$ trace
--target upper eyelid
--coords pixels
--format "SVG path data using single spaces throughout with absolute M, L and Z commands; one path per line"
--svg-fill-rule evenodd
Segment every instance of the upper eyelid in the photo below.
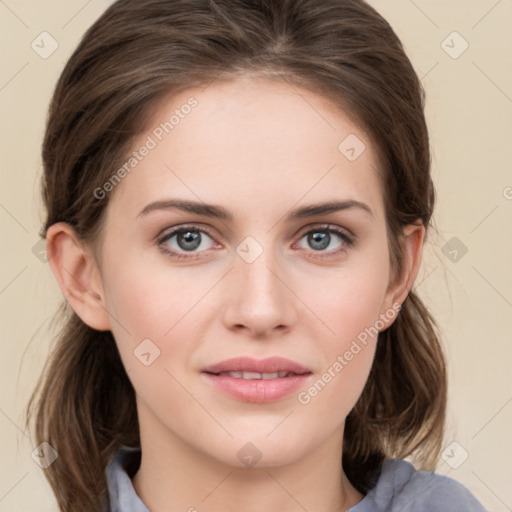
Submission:
M 310 232 L 315 230 L 322 231 L 322 230 L 331 231 L 331 230 L 335 232 L 340 231 L 344 233 L 348 236 L 352 238 L 355 236 L 353 232 L 347 228 L 330 223 L 319 223 L 312 226 L 298 230 L 294 236 L 296 236 L 300 233 L 302 233 L 302 236 Z
M 186 231 L 188 229 L 192 231 L 199 231 L 205 233 L 212 238 L 215 236 L 206 228 L 200 225 L 190 224 L 184 224 L 180 225 L 161 230 L 155 238 L 157 242 L 166 238 L 173 236 L 182 231 Z

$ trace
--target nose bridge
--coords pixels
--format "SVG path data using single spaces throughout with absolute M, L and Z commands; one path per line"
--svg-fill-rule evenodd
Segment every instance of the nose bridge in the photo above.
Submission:
M 276 300 L 281 293 L 277 288 L 282 286 L 275 274 L 276 270 L 273 258 L 267 258 L 262 255 L 255 261 L 249 264 L 242 262 L 238 262 L 240 279 L 243 284 L 242 288 L 246 298 L 260 307 L 266 305 L 270 306 L 271 300 Z
M 237 254 L 234 271 L 232 277 L 233 289 L 230 296 L 226 319 L 227 323 L 231 326 L 245 327 L 254 333 L 261 334 L 279 328 L 289 327 L 295 320 L 293 296 L 282 281 L 286 282 L 286 274 L 285 267 L 271 245 L 264 247 L 249 237 L 237 246 Z

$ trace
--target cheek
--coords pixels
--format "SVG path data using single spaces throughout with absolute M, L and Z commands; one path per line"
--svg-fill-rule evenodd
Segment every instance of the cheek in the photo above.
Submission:
M 382 243 L 382 250 L 360 254 L 358 259 L 327 278 L 316 281 L 317 287 L 310 289 L 311 305 L 323 322 L 315 322 L 314 332 L 310 332 L 310 337 L 317 340 L 318 349 L 322 354 L 323 366 L 320 377 L 297 398 L 304 407 L 314 403 L 315 409 L 326 422 L 328 418 L 335 423 L 343 420 L 357 401 L 366 383 L 373 361 L 379 331 L 383 329 L 381 317 L 388 287 L 390 269 L 386 251 L 386 244 Z M 325 293 L 319 293 L 323 286 Z
M 111 265 L 105 288 L 106 306 L 112 318 L 111 329 L 117 344 L 122 362 L 138 396 L 143 398 L 144 402 L 157 404 L 164 403 L 172 404 L 172 410 L 180 410 L 186 406 L 190 406 L 190 399 L 180 388 L 179 384 L 186 369 L 194 343 L 189 342 L 197 337 L 197 315 L 201 315 L 203 303 L 198 301 L 208 290 L 208 282 L 213 279 L 197 279 L 191 280 L 178 270 L 171 270 L 153 261 L 137 261 L 125 258 L 120 266 Z
M 212 271 L 198 267 L 192 272 L 167 265 L 162 255 L 157 253 L 155 257 L 143 258 L 128 255 L 118 264 L 111 262 L 105 265 L 105 295 L 106 307 L 112 318 L 112 331 L 125 339 L 128 331 L 133 342 L 146 338 L 161 338 L 191 312 L 195 316 L 199 310 L 201 298 L 214 286 L 216 277 Z
M 349 280 L 345 280 L 346 287 L 344 291 L 327 298 L 324 322 L 329 328 L 322 337 L 311 332 L 311 336 L 316 338 L 318 351 L 322 353 L 322 365 L 314 381 L 296 397 L 298 401 L 306 410 L 315 411 L 306 417 L 307 426 L 313 429 L 319 420 L 325 424 L 325 429 L 333 428 L 342 423 L 357 401 L 365 386 L 372 364 L 378 338 L 378 321 L 380 308 L 382 304 L 382 293 L 377 293 L 370 285 L 368 288 L 362 287 L 360 282 L 352 287 Z
M 330 333 L 333 340 L 339 340 L 333 344 L 341 349 L 349 341 L 357 337 L 361 332 L 375 324 L 385 304 L 389 281 L 390 270 L 386 251 L 382 250 L 366 254 L 362 253 L 347 265 L 316 280 L 315 288 L 310 288 L 310 294 L 312 307 L 324 321 L 326 335 Z
M 161 392 L 166 395 L 170 389 L 175 391 L 172 398 L 180 408 L 180 400 L 187 401 L 187 396 L 177 384 L 192 368 L 194 352 L 208 334 L 208 323 L 219 318 L 215 313 L 220 301 L 221 287 L 217 284 L 224 271 L 205 265 L 191 267 L 173 267 L 164 256 L 156 251 L 154 255 L 141 255 L 127 249 L 121 262 L 105 258 L 104 275 L 106 308 L 112 316 L 111 329 L 117 344 L 123 364 L 138 394 L 152 401 Z M 173 380 L 172 374 L 178 381 Z

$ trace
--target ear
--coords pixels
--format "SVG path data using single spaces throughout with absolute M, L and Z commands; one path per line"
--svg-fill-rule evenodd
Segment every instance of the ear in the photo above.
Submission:
M 391 317 L 390 321 L 386 322 L 385 328 L 389 327 L 395 319 L 401 305 L 405 300 L 413 285 L 419 270 L 422 258 L 424 240 L 425 236 L 425 227 L 422 222 L 415 224 L 410 224 L 404 227 L 403 232 L 399 240 L 402 255 L 400 269 L 398 273 L 389 285 L 384 303 L 384 310 L 380 313 L 388 312 L 391 310 L 395 311 L 395 315 L 385 315 Z
M 46 232 L 48 262 L 63 294 L 72 308 L 85 324 L 96 330 L 110 330 L 109 318 L 104 303 L 104 298 L 100 272 L 92 252 L 81 242 L 74 229 L 68 224 L 60 222 L 52 225 Z

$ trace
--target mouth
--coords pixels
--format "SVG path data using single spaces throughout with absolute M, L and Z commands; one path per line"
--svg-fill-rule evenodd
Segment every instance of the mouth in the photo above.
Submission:
M 201 372 L 202 377 L 215 389 L 240 401 L 259 403 L 273 402 L 287 397 L 300 388 L 311 377 L 312 373 L 308 368 L 288 359 L 276 357 L 259 360 L 246 357 L 240 357 L 223 361 L 205 368 Z

